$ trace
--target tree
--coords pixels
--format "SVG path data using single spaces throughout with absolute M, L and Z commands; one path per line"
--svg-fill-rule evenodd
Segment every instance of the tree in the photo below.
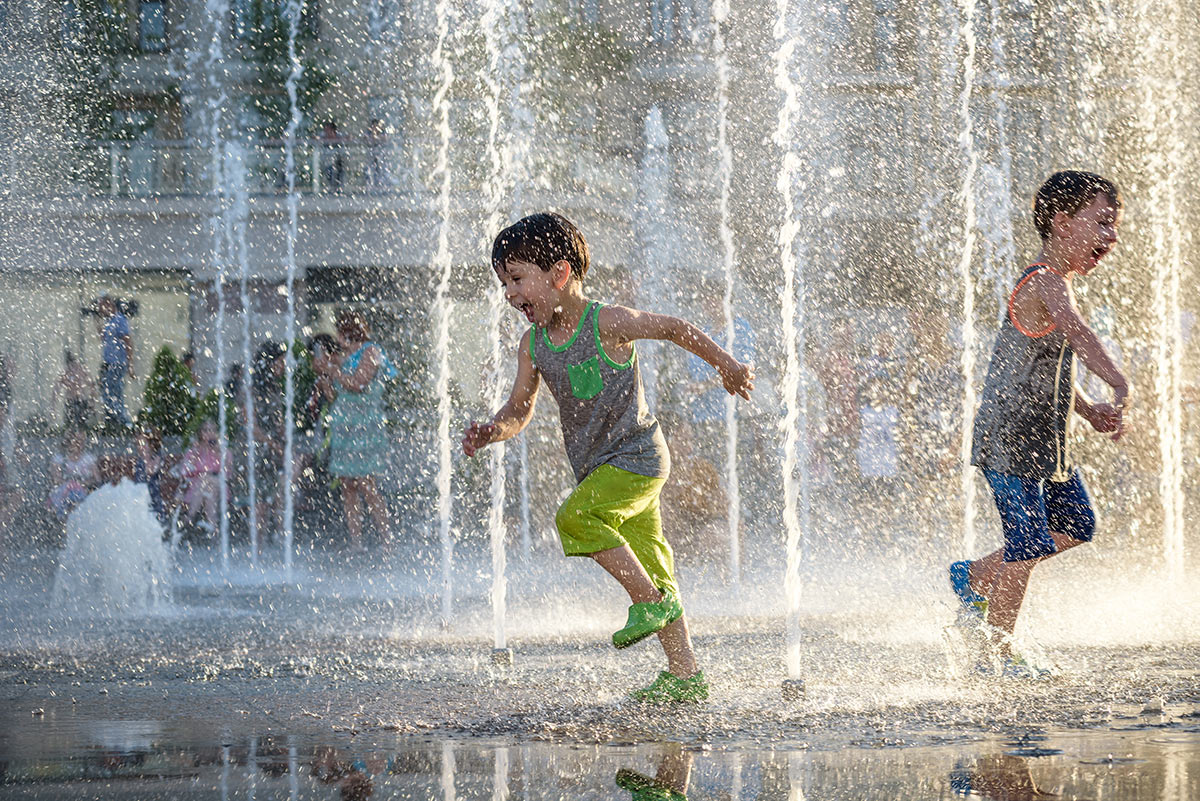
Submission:
M 190 371 L 175 355 L 169 346 L 164 346 L 157 354 L 143 393 L 143 407 L 139 414 L 139 422 L 145 421 L 157 427 L 166 435 L 179 435 L 185 433 L 195 414 L 196 402 Z
M 287 0 L 248 0 L 237 19 L 238 34 L 245 47 L 243 58 L 255 66 L 257 84 L 263 91 L 250 97 L 253 108 L 263 122 L 263 134 L 268 138 L 282 138 L 292 114 L 286 87 L 292 68 L 289 57 L 289 39 L 290 25 Z M 314 112 L 323 94 L 337 83 L 338 77 L 324 65 L 330 60 L 327 51 L 315 45 L 317 34 L 315 20 L 301 0 L 301 19 L 297 21 L 297 55 L 303 69 L 297 84 L 297 107 L 302 119 L 311 124 Z

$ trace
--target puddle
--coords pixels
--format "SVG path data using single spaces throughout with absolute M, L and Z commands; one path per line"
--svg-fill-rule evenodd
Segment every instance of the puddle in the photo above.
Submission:
M 167 722 L 80 720 L 74 725 L 49 726 L 44 737 L 31 725 L 0 740 L 0 797 L 18 799 L 360 799 L 523 799 L 529 801 L 580 799 L 653 799 L 657 801 L 825 800 L 964 799 L 1081 799 L 1187 801 L 1200 794 L 1200 734 L 1165 738 L 1116 731 L 1042 731 L 1021 739 L 1039 746 L 1013 751 L 1011 736 L 932 746 L 860 748 L 811 746 L 801 749 L 668 742 L 596 745 L 453 738 L 371 737 L 314 738 L 306 735 L 224 736 Z

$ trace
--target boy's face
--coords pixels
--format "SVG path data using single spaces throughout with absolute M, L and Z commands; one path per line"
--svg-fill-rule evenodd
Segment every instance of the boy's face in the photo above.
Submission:
M 1085 276 L 1095 269 L 1101 259 L 1110 252 L 1117 242 L 1117 230 L 1120 220 L 1120 214 L 1109 198 L 1101 192 L 1088 204 L 1073 215 L 1062 213 L 1056 216 L 1053 235 L 1061 241 L 1071 269 Z
M 557 262 L 552 270 L 545 271 L 535 264 L 517 260 L 507 262 L 497 273 L 504 288 L 507 302 L 524 315 L 530 324 L 544 327 L 549 324 L 560 301 L 561 290 L 569 277 L 569 266 L 564 262 Z

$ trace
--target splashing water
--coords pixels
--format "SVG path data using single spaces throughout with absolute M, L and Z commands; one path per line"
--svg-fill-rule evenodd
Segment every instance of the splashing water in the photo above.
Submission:
M 239 292 L 242 309 L 241 326 L 243 363 L 242 386 L 245 422 L 247 501 L 247 520 L 251 565 L 256 568 L 259 564 L 260 548 L 257 509 L 258 498 L 256 453 L 257 443 L 253 434 L 256 426 L 256 412 L 250 372 L 253 362 L 253 309 L 249 291 L 250 269 L 246 235 L 249 213 L 246 180 L 246 161 L 244 149 L 237 142 L 228 145 L 230 173 L 229 191 L 232 198 L 234 243 L 239 269 Z
M 211 154 L 210 168 L 212 184 L 213 209 L 210 220 L 212 242 L 211 263 L 216 300 L 216 351 L 218 376 L 223 375 L 225 362 L 224 333 L 225 311 L 224 285 L 226 253 L 225 223 L 229 214 L 224 190 L 226 174 L 225 156 L 222 141 L 223 112 L 227 99 L 224 83 L 218 76 L 218 67 L 223 64 L 222 36 L 224 29 L 223 24 L 229 13 L 228 1 L 208 0 L 206 8 L 212 27 L 208 58 L 206 62 L 206 74 L 211 94 L 208 99 L 209 131 Z M 228 520 L 227 466 L 228 432 L 224 402 L 218 402 L 218 419 L 220 471 L 219 521 L 222 567 L 228 568 L 230 557 L 230 542 Z
M 442 554 L 442 582 L 441 613 L 444 621 L 449 621 L 453 608 L 452 566 L 453 562 L 451 477 L 452 469 L 450 428 L 451 402 L 449 391 L 450 373 L 450 305 L 449 290 L 452 273 L 450 244 L 451 208 L 451 180 L 449 154 L 452 133 L 449 120 L 450 106 L 449 94 L 454 84 L 453 66 L 447 53 L 452 9 L 450 0 L 437 0 L 435 7 L 436 21 L 436 43 L 432 56 L 432 64 L 437 83 L 433 100 L 434 114 L 438 142 L 432 180 L 438 187 L 438 206 L 439 224 L 433 267 L 438 279 L 432 312 L 435 330 L 434 345 L 436 370 L 435 391 L 438 409 L 437 439 L 438 457 L 437 490 L 437 516 Z
M 975 386 L 977 334 L 975 304 L 975 281 L 972 265 L 976 236 L 975 184 L 979 161 L 975 145 L 971 102 L 976 74 L 975 0 L 961 0 L 961 36 L 964 46 L 962 81 L 959 110 L 960 131 L 959 140 L 965 163 L 960 191 L 963 215 L 959 273 L 962 286 L 962 346 L 960 368 L 963 382 L 962 419 L 960 434 L 960 486 L 963 502 L 962 554 L 973 554 L 976 547 L 976 495 L 975 472 L 971 462 L 973 421 L 977 402 Z
M 802 446 L 807 438 L 807 413 L 799 397 L 804 391 L 799 354 L 798 336 L 804 325 L 804 274 L 796 255 L 799 226 L 795 211 L 796 181 L 799 159 L 793 150 L 793 120 L 799 110 L 799 93 L 791 74 L 792 59 L 798 41 L 789 28 L 789 0 L 777 0 L 774 36 L 777 46 L 774 56 L 775 86 L 781 95 L 774 140 L 783 155 L 776 186 L 782 205 L 782 218 L 779 234 L 781 277 L 781 325 L 784 348 L 784 363 L 781 388 L 785 413 L 781 426 L 783 433 L 782 477 L 784 502 L 783 519 L 786 532 L 786 569 L 784 582 L 786 601 L 786 658 L 788 678 L 801 679 L 801 641 L 800 608 L 802 585 L 800 573 L 803 530 L 799 506 L 800 482 L 806 479 L 807 465 L 801 461 Z
M 729 0 L 715 0 L 712 6 L 713 49 L 716 60 L 717 88 L 717 138 L 716 145 L 719 161 L 719 234 L 725 283 L 723 305 L 726 350 L 735 353 L 735 324 L 733 303 L 736 256 L 735 244 L 730 221 L 730 199 L 732 172 L 732 149 L 728 141 L 729 63 L 723 30 L 729 15 Z M 729 394 L 725 399 L 726 447 L 726 478 L 728 489 L 728 506 L 727 515 L 729 546 L 728 565 L 730 580 L 737 584 L 741 575 L 740 552 L 741 499 L 737 457 L 738 423 L 736 397 Z
M 280 480 L 284 503 L 281 526 L 283 537 L 285 574 L 291 578 L 294 562 L 294 490 L 291 478 L 293 464 L 295 424 L 294 407 L 296 367 L 293 344 L 296 336 L 295 319 L 296 242 L 298 235 L 298 194 L 296 184 L 295 148 L 301 117 L 298 100 L 298 84 L 304 72 L 297 51 L 298 28 L 302 9 L 302 0 L 289 0 L 286 6 L 288 29 L 288 61 L 290 68 L 285 82 L 290 112 L 284 140 L 288 220 L 285 257 L 286 281 L 285 286 L 286 308 L 284 396 L 284 446 Z
M 518 81 L 520 53 L 512 36 L 512 17 L 517 11 L 504 0 L 487 0 L 480 22 L 488 60 L 479 75 L 485 87 L 488 116 L 487 148 L 489 165 L 483 249 L 487 252 L 491 237 L 499 230 L 505 215 L 504 200 L 512 182 L 511 158 L 508 138 L 502 133 L 503 127 L 501 101 Z M 490 482 L 487 527 L 492 560 L 491 604 L 493 616 L 493 640 L 495 649 L 506 649 L 505 617 L 506 603 L 506 560 L 504 514 L 506 496 L 505 445 L 496 442 L 489 449 Z M 503 401 L 504 392 L 502 319 L 506 305 L 503 292 L 491 283 L 487 328 L 491 343 L 487 385 L 487 408 L 497 410 Z
M 147 486 L 123 480 L 117 485 L 104 485 L 90 494 L 67 518 L 65 545 L 61 553 L 52 593 L 54 607 L 75 614 L 111 616 L 162 611 L 171 606 L 169 579 L 172 566 L 169 548 L 164 544 L 162 529 L 150 508 L 150 498 Z
M 1156 424 L 1161 464 L 1158 483 L 1162 516 L 1162 552 L 1167 575 L 1174 584 L 1182 581 L 1184 574 L 1184 517 L 1181 386 L 1183 345 L 1181 323 L 1180 274 L 1183 269 L 1181 241 L 1184 235 L 1176 200 L 1183 185 L 1178 172 L 1185 161 L 1184 145 L 1175 111 L 1179 104 L 1177 85 L 1183 78 L 1178 61 L 1179 46 L 1170 32 L 1177 29 L 1154 3 L 1142 3 L 1137 10 L 1138 28 L 1145 33 L 1144 62 L 1139 65 L 1141 98 L 1139 122 L 1145 139 L 1149 180 L 1147 206 L 1153 216 L 1150 222 L 1153 310 L 1154 393 L 1157 403 Z

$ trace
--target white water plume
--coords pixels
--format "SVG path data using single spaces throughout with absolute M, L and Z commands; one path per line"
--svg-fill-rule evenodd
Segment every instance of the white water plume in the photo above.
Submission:
M 480 76 L 485 88 L 488 124 L 487 148 L 489 167 L 486 190 L 486 211 L 482 249 L 487 252 L 506 215 L 505 199 L 511 193 L 512 173 L 509 133 L 511 129 L 504 125 L 502 99 L 510 97 L 512 89 L 519 83 L 523 56 L 513 35 L 513 17 L 519 11 L 504 0 L 487 0 L 480 21 L 487 59 Z M 489 449 L 488 460 L 490 472 L 488 530 L 492 561 L 491 603 L 493 616 L 493 639 L 495 649 L 505 648 L 506 561 L 504 515 L 506 499 L 505 445 L 496 442 Z M 504 378 L 503 315 L 507 305 L 501 288 L 490 282 L 488 318 L 488 329 L 491 345 L 485 384 L 487 409 L 498 409 L 504 398 Z
M 774 55 L 774 81 L 781 98 L 773 140 L 782 154 L 776 185 L 782 208 L 782 217 L 779 231 L 781 324 L 784 353 L 783 373 L 780 385 L 785 413 L 781 425 L 783 436 L 782 474 L 784 503 L 783 520 L 786 533 L 786 568 L 784 582 L 786 601 L 786 658 L 788 679 L 801 679 L 801 625 L 800 621 L 802 541 L 805 535 L 799 503 L 803 494 L 801 484 L 807 482 L 807 431 L 806 388 L 801 372 L 799 337 L 805 325 L 805 278 L 803 268 L 796 255 L 799 224 L 795 207 L 796 179 L 800 164 L 794 149 L 794 119 L 799 113 L 799 92 L 791 73 L 793 56 L 799 43 L 789 27 L 789 0 L 777 0 L 773 33 L 776 44 Z
M 1181 325 L 1180 274 L 1183 269 L 1182 242 L 1185 235 L 1177 203 L 1178 193 L 1184 189 L 1180 174 L 1186 155 L 1184 138 L 1178 127 L 1179 86 L 1184 76 L 1178 61 L 1179 43 L 1171 36 L 1178 20 L 1153 3 L 1142 3 L 1137 10 L 1138 29 L 1144 34 L 1143 60 L 1139 65 L 1140 114 L 1138 122 L 1144 136 L 1148 179 L 1146 208 L 1152 216 L 1149 222 L 1152 272 L 1154 383 L 1157 434 L 1161 464 L 1159 475 L 1164 571 L 1176 586 L 1184 576 L 1184 516 L 1181 391 L 1183 342 Z
M 212 245 L 210 266 L 213 272 L 213 284 L 216 297 L 215 344 L 218 377 L 222 375 L 225 368 L 225 294 L 224 290 L 225 268 L 228 257 L 228 234 L 229 210 L 225 191 L 226 179 L 225 151 L 222 142 L 223 113 L 227 98 L 224 82 L 217 72 L 224 69 L 223 39 L 225 22 L 229 13 L 228 0 L 208 0 L 205 6 L 212 29 L 205 68 L 210 93 L 208 99 L 211 187 L 213 209 L 210 219 Z M 227 569 L 230 557 L 230 538 L 228 520 L 228 424 L 223 396 L 218 395 L 219 466 L 219 525 L 222 563 Z
M 243 147 L 234 141 L 227 146 L 229 175 L 228 191 L 232 199 L 233 233 L 235 251 L 238 264 L 239 295 L 242 309 L 241 324 L 243 366 L 242 375 L 242 387 L 245 421 L 247 501 L 247 519 L 251 565 L 258 567 L 260 545 L 257 512 L 257 474 L 256 455 L 257 445 L 254 435 L 256 423 L 256 411 L 251 379 L 253 363 L 253 311 L 249 288 L 251 271 L 246 238 L 249 213 L 246 179 L 247 164 Z
M 975 472 L 971 462 L 973 423 L 977 401 L 975 386 L 977 334 L 975 304 L 975 279 L 973 271 L 973 258 L 976 239 L 976 221 L 975 184 L 978 167 L 971 103 L 976 74 L 975 0 L 960 0 L 961 12 L 960 30 L 964 48 L 961 91 L 959 107 L 959 143 L 963 153 L 964 167 L 959 195 L 963 211 L 961 248 L 959 258 L 959 275 L 962 293 L 960 369 L 963 381 L 963 391 L 960 436 L 960 489 L 963 501 L 962 536 L 961 550 L 964 555 L 972 555 L 976 547 L 976 495 Z
M 437 0 L 435 7 L 436 44 L 431 57 L 436 84 L 433 100 L 433 115 L 438 141 L 432 181 L 438 188 L 437 211 L 439 221 L 436 246 L 432 265 L 437 281 L 431 314 L 434 327 L 435 394 L 437 398 L 438 418 L 436 431 L 438 459 L 436 511 L 442 555 L 442 580 L 441 613 L 444 621 L 449 621 L 453 608 L 452 566 L 453 562 L 451 476 L 453 471 L 450 430 L 451 404 L 449 385 L 450 379 L 450 328 L 451 306 L 449 291 L 453 265 L 449 242 L 451 221 L 451 178 L 449 156 L 451 139 L 449 94 L 454 85 L 454 69 L 448 51 L 452 8 L 450 0 Z
M 298 28 L 303 7 L 303 0 L 289 0 L 285 6 L 288 26 L 288 61 L 290 68 L 285 82 L 290 112 L 284 140 L 288 220 L 286 232 L 285 268 L 286 272 L 285 294 L 286 300 L 284 401 L 284 446 L 280 480 L 284 501 L 282 519 L 285 571 L 290 579 L 293 568 L 294 554 L 294 493 L 291 477 L 294 454 L 294 433 L 295 361 L 293 347 L 295 336 L 295 317 L 296 243 L 298 235 L 298 194 L 296 184 L 295 148 L 297 135 L 301 120 L 298 98 L 298 84 L 303 75 L 303 67 L 297 53 Z
M 103 485 L 93 492 L 68 516 L 65 540 L 53 586 L 52 599 L 56 607 L 72 613 L 107 616 L 162 611 L 171 605 L 169 579 L 172 566 L 170 553 L 163 541 L 163 531 L 152 511 L 147 487 L 123 479 L 118 485 Z
M 733 307 L 734 283 L 736 267 L 736 249 L 730 221 L 730 202 L 732 171 L 732 149 L 728 140 L 729 78 L 729 61 L 724 34 L 724 26 L 729 18 L 729 0 L 713 0 L 712 11 L 713 48 L 716 63 L 717 85 L 717 147 L 719 183 L 719 225 L 724 281 L 723 309 L 725 334 L 724 347 L 731 353 L 735 352 L 735 321 Z M 727 522 L 728 526 L 728 566 L 730 579 L 734 584 L 740 580 L 741 568 L 740 552 L 741 498 L 737 455 L 738 431 L 737 399 L 732 394 L 725 397 L 726 447 L 726 478 L 728 490 Z

